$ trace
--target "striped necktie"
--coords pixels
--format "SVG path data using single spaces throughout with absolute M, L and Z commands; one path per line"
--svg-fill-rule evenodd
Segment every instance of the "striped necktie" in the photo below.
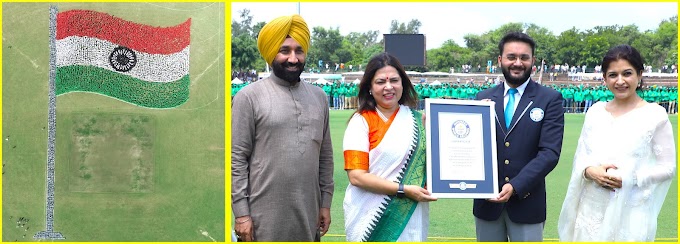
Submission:
M 506 128 L 508 128 L 509 129 L 512 118 L 514 113 L 515 95 L 518 91 L 516 88 L 512 88 L 508 90 L 508 95 L 509 93 L 508 101 L 505 110 L 504 109 Z

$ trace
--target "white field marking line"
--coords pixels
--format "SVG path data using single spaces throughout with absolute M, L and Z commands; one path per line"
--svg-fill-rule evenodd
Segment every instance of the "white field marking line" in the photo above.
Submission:
M 192 18 L 192 23 L 194 19 L 196 22 L 205 21 L 206 24 L 216 24 L 215 28 L 219 30 L 223 30 L 225 29 L 222 22 L 217 21 L 213 22 L 212 21 L 208 16 L 205 16 L 205 18 L 195 17 Z M 210 40 L 216 36 L 220 35 L 224 36 L 224 32 L 220 31 L 218 31 L 213 35 L 202 40 L 199 40 L 193 43 L 202 43 L 207 41 Z M 224 17 L 223 13 L 219 12 L 219 17 Z M 211 29 L 214 26 L 210 26 Z M 207 25 L 206 28 L 208 28 Z
M 224 49 L 223 52 L 217 56 L 215 60 L 198 75 L 197 75 L 196 79 L 191 82 L 190 87 L 197 83 L 197 82 L 204 74 L 206 72 L 222 57 L 224 56 Z M 218 90 L 215 94 L 216 96 L 213 100 L 201 106 L 193 108 L 176 108 L 174 109 L 181 110 L 196 110 L 201 109 L 210 105 L 219 99 L 219 92 Z
M 213 2 L 212 4 L 204 6 L 199 8 L 191 9 L 178 9 L 167 7 L 164 6 L 151 3 L 146 3 L 146 4 L 157 7 L 164 8 L 169 10 L 178 11 L 194 11 L 204 9 L 210 7 L 218 2 Z
M 185 110 L 185 111 L 201 109 L 210 105 L 219 99 L 219 92 L 216 92 L 215 95 L 216 97 L 211 101 L 205 104 L 198 107 L 192 108 L 180 108 L 176 107 L 172 108 L 161 108 L 163 109 L 155 108 L 149 108 L 138 106 L 125 108 L 115 107 L 98 107 L 100 106 L 89 107 L 87 107 L 91 109 L 95 108 L 100 109 L 105 109 L 119 111 L 129 111 L 136 110 L 140 108 L 150 109 L 163 110 L 169 109 L 176 110 Z M 72 107 L 62 106 L 61 109 L 68 109 L 83 108 L 82 106 L 78 106 Z M 100 95 L 102 95 L 97 93 L 87 92 L 93 94 Z M 223 109 L 216 109 L 216 111 L 223 111 Z M 127 102 L 125 103 L 132 104 L 128 102 Z M 121 101 L 123 100 L 118 100 Z
M 39 65 L 32 59 L 19 48 L 15 46 L 13 48 L 15 49 L 24 57 L 29 61 L 35 69 L 39 68 Z M 8 43 L 7 39 L 3 37 L 3 43 Z
M 206 69 L 198 75 L 195 81 L 191 83 L 190 87 L 194 85 L 203 75 L 206 71 L 212 67 L 219 59 L 219 58 L 224 56 L 224 49 L 223 52 L 219 55 L 216 58 Z M 179 110 L 196 110 L 201 109 L 210 105 L 219 99 L 219 92 L 218 90 L 215 94 L 216 96 L 213 100 L 206 104 L 205 105 L 194 108 L 186 108 L 188 109 L 176 108 Z
M 213 35 L 202 40 L 200 40 L 193 42 L 194 44 L 197 43 L 204 43 L 212 39 L 222 33 L 219 32 L 217 33 L 216 33 Z
M 87 107 L 89 108 L 106 109 L 120 111 L 128 111 L 135 110 L 141 108 L 149 109 L 164 110 L 168 109 L 179 110 L 194 110 L 201 109 L 210 105 L 219 99 L 219 92 L 216 92 L 215 95 L 216 97 L 211 101 L 205 104 L 198 107 L 192 108 L 180 108 L 176 107 L 170 108 L 149 108 L 138 106 L 125 108 L 115 107 L 103 107 L 94 105 L 94 107 Z M 66 109 L 85 108 L 81 105 L 73 107 L 65 106 L 60 107 L 61 110 Z M 90 92 L 78 92 L 81 93 L 89 93 L 103 96 L 105 96 L 98 93 Z M 221 109 L 216 109 L 216 110 L 220 111 L 224 111 Z M 125 102 L 125 101 L 118 99 L 117 100 Z M 126 102 L 126 103 L 131 104 L 133 103 Z M 111 98 L 112 97 L 106 96 L 107 97 Z
M 211 4 L 200 8 L 188 10 L 178 9 L 169 8 L 167 7 L 151 3 L 147 3 L 145 4 L 151 5 L 157 7 L 163 8 L 176 11 L 191 11 L 204 9 L 210 7 L 216 3 L 213 3 Z M 221 33 L 215 33 L 214 35 L 207 38 L 203 40 L 197 41 L 195 42 L 201 43 L 209 40 Z M 196 17 L 192 17 L 192 19 L 196 19 Z M 221 25 L 223 23 L 218 23 L 218 25 Z M 221 13 L 220 16 L 222 16 Z M 194 22 L 193 20 L 192 22 Z M 223 27 L 222 29 L 224 29 Z
M 210 236 L 208 232 L 203 230 L 200 230 L 199 228 L 199 230 L 203 236 L 205 236 L 209 238 L 214 242 L 216 242 L 216 240 Z
M 197 76 L 190 85 L 191 86 L 195 85 L 200 79 L 204 74 L 207 71 L 217 62 L 218 62 L 221 57 L 224 57 L 224 51 L 225 53 L 224 49 L 223 52 L 219 54 L 213 62 L 209 65 L 199 74 Z
M 201 109 L 210 105 L 214 102 L 218 100 L 219 98 L 219 92 L 216 92 L 216 96 L 213 100 L 208 103 L 198 107 L 192 108 L 175 108 L 173 109 L 182 110 L 196 110 Z

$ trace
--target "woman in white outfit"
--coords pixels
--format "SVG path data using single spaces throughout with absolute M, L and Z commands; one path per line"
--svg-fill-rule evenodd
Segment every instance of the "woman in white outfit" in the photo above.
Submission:
M 664 108 L 655 103 L 648 103 L 638 96 L 635 89 L 640 89 L 643 69 L 643 61 L 638 51 L 629 45 L 622 45 L 611 48 L 603 59 L 602 65 L 604 80 L 608 88 L 614 95 L 614 100 L 607 102 L 598 102 L 588 109 L 574 158 L 572 174 L 558 223 L 559 241 L 604 241 L 608 242 L 629 241 L 654 241 L 657 225 L 657 218 L 675 173 L 676 154 L 672 126 Z

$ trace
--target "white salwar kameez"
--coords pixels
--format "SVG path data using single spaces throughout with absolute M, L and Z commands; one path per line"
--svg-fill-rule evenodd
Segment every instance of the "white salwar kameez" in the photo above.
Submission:
M 559 241 L 654 241 L 657 224 L 657 218 L 675 172 L 675 147 L 672 126 L 664 109 L 656 104 L 647 104 L 615 118 L 605 108 L 606 102 L 600 102 L 593 105 L 587 113 L 574 158 L 572 175 L 558 223 Z M 597 166 L 604 164 L 615 164 L 618 169 L 611 173 L 623 179 L 622 187 L 613 191 L 603 188 L 594 181 L 584 178 L 584 169 L 589 166 Z

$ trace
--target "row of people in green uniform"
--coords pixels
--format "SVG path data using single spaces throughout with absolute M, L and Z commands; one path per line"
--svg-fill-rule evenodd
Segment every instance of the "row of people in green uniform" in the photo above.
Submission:
M 601 85 L 596 86 L 582 85 L 563 85 L 552 85 L 553 89 L 561 92 L 563 97 L 563 106 L 565 110 L 565 113 L 585 113 L 595 102 L 602 101 L 611 101 L 614 97 L 613 93 L 605 86 Z M 677 113 L 677 101 L 678 97 L 677 92 L 677 87 L 669 87 L 653 85 L 651 86 L 644 86 L 637 89 L 637 94 L 647 102 L 659 104 L 665 108 L 668 113 Z
M 591 86 L 587 84 L 572 85 L 558 84 L 548 85 L 556 90 L 561 92 L 564 99 L 563 104 L 565 113 L 585 113 L 591 105 L 598 101 L 609 101 L 613 99 L 613 93 L 603 85 Z M 423 108 L 423 99 L 428 98 L 457 99 L 468 100 L 472 100 L 479 91 L 486 89 L 495 85 L 490 83 L 479 84 L 469 83 L 470 84 L 445 83 L 434 85 L 426 83 L 418 83 L 413 85 L 420 98 L 419 109 Z M 326 93 L 329 100 L 329 107 L 332 109 L 356 109 L 357 104 L 358 84 L 350 82 L 344 83 L 337 82 L 325 84 L 314 84 L 319 87 Z M 677 113 L 677 87 L 669 87 L 653 85 L 649 86 L 642 86 L 637 92 L 639 96 L 648 102 L 658 103 L 666 109 L 668 113 Z M 249 83 L 233 84 L 231 93 L 232 97 L 242 88 Z

